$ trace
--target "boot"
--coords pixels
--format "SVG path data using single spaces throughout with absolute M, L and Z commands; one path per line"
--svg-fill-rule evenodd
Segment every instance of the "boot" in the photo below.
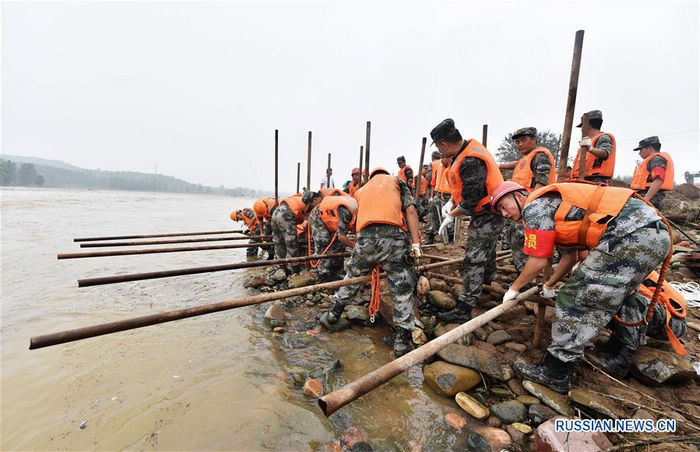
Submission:
M 431 232 L 428 232 L 426 235 L 425 245 L 431 244 L 435 243 L 434 242 L 435 233 Z
M 569 391 L 571 380 L 572 380 L 579 365 L 580 359 L 569 362 L 560 361 L 548 352 L 544 356 L 540 364 L 528 364 L 516 363 L 513 368 L 516 373 L 523 378 L 544 385 L 553 390 L 564 394 Z
M 635 351 L 628 347 L 622 346 L 617 353 L 604 354 L 596 353 L 587 353 L 586 358 L 594 365 L 610 375 L 618 379 L 626 378 L 631 365 L 631 358 Z
M 438 319 L 444 322 L 449 323 L 464 323 L 471 320 L 471 307 L 465 304 L 458 302 L 457 307 L 451 310 L 437 313 Z
M 415 349 L 414 344 L 412 338 L 412 331 L 407 329 L 397 327 L 396 329 L 393 346 L 395 358 L 398 358 Z
M 336 324 L 340 318 L 344 309 L 344 305 L 336 301 L 334 305 L 330 308 L 327 314 L 327 322 L 330 324 Z

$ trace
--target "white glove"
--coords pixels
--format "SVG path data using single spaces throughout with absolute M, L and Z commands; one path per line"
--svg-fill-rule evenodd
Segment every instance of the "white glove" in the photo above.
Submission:
M 443 234 L 443 231 L 447 231 L 448 226 L 453 223 L 454 223 L 455 218 L 449 215 L 446 215 L 441 225 L 440 226 L 438 233 L 439 235 Z
M 454 208 L 454 204 L 451 198 L 449 199 L 443 206 L 441 211 L 443 216 L 443 217 L 447 217 L 449 214 Z
M 542 286 L 541 295 L 543 298 L 552 299 L 556 297 L 556 293 L 555 289 L 544 284 Z
M 502 302 L 505 302 L 511 300 L 515 298 L 519 295 L 520 292 L 511 288 L 510 287 L 506 293 L 505 293 L 503 297 Z
M 412 243 L 411 248 L 411 256 L 415 258 L 418 258 L 422 256 L 421 248 L 420 247 L 420 243 Z
M 583 137 L 579 142 L 579 147 L 588 147 L 590 148 L 592 146 L 592 142 L 590 137 Z

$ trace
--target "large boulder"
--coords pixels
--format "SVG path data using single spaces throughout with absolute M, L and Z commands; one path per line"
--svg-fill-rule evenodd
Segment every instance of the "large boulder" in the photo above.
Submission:
M 441 310 L 445 310 L 446 311 L 454 309 L 456 306 L 456 300 L 450 295 L 444 292 L 437 290 L 431 290 L 427 295 L 428 302 L 435 307 Z
M 509 366 L 500 364 L 495 354 L 479 348 L 475 346 L 467 346 L 456 344 L 451 344 L 439 351 L 438 356 L 442 359 L 450 363 L 476 370 L 485 374 L 492 378 L 501 381 L 506 381 L 512 378 L 512 371 Z
M 612 444 L 603 433 L 597 432 L 566 432 L 562 431 L 558 432 L 555 429 L 555 422 L 559 419 L 567 419 L 566 417 L 558 416 L 543 423 L 538 427 L 535 433 L 535 448 L 537 452 L 568 452 L 572 451 L 581 452 L 595 452 L 612 448 Z
M 481 383 L 481 376 L 476 371 L 442 361 L 437 361 L 423 368 L 424 378 L 427 384 L 437 393 L 442 396 L 451 397 L 462 391 L 467 391 Z
M 266 311 L 264 315 L 264 320 L 266 324 L 273 328 L 277 327 L 284 326 L 286 322 L 285 317 L 286 312 L 281 306 L 277 304 L 272 304 Z
M 649 347 L 640 347 L 632 358 L 632 364 L 631 369 L 632 375 L 645 385 L 654 387 L 666 383 L 682 383 L 692 380 L 696 374 L 690 361 L 681 358 L 676 354 Z

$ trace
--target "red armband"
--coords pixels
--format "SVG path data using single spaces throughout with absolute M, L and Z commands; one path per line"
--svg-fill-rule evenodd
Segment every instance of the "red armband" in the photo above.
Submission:
M 666 179 L 665 178 L 666 169 L 661 167 L 655 167 L 651 170 L 652 180 L 654 180 L 658 178 L 662 180 L 662 181 Z
M 553 254 L 556 236 L 556 231 L 549 231 L 525 228 L 523 252 L 528 256 L 550 258 Z

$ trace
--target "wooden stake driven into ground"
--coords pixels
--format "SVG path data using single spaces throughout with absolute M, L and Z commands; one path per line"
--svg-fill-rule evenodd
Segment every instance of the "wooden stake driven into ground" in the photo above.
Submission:
M 484 147 L 487 147 L 487 141 L 488 129 L 488 125 L 486 124 L 484 124 L 482 130 L 482 145 L 483 143 Z
M 274 175 L 275 197 L 275 203 L 277 204 L 279 203 L 278 196 L 279 193 L 278 188 L 278 131 L 279 130 L 275 129 L 274 140 Z
M 569 151 L 573 122 L 581 60 L 584 30 L 577 30 L 575 37 L 575 42 L 572 61 L 567 101 L 565 122 L 559 158 L 558 177 L 558 181 L 566 180 L 566 169 L 568 162 Z M 579 175 L 584 174 L 585 166 L 585 152 L 582 152 L 584 166 L 580 166 Z
M 362 186 L 363 182 L 362 173 L 363 175 L 363 161 L 364 153 L 363 151 L 364 147 L 362 146 L 360 146 L 360 153 L 359 168 L 358 166 L 360 173 L 360 184 L 358 185 Z
M 370 146 L 371 126 L 371 122 L 367 120 L 366 125 L 366 131 L 365 154 L 365 173 L 369 179 L 369 171 L 370 165 L 369 167 L 370 157 Z
M 296 193 L 300 193 L 300 162 L 298 162 L 297 165 L 297 169 L 296 188 Z
M 423 137 L 418 169 L 417 168 L 417 172 L 414 172 L 414 196 L 417 200 L 418 196 L 422 178 L 422 171 L 425 153 L 427 138 Z
M 307 176 L 306 189 L 309 190 L 311 189 L 311 165 L 312 143 L 312 133 L 310 130 L 308 133 L 308 137 L 307 160 Z

